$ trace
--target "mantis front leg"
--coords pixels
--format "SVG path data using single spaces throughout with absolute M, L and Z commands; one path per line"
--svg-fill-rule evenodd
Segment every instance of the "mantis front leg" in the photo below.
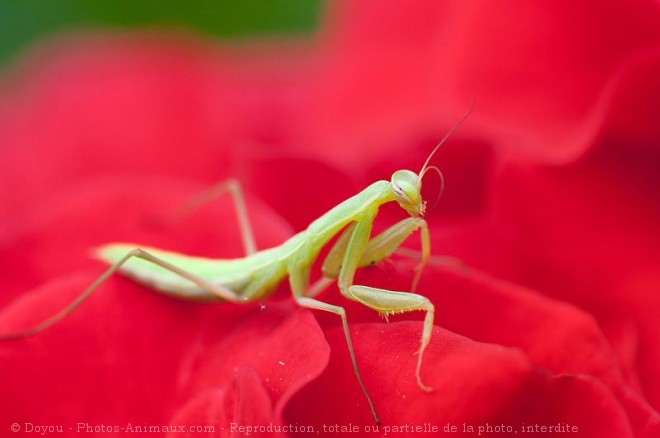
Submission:
M 417 310 L 425 311 L 426 315 L 424 321 L 421 345 L 417 352 L 418 356 L 416 370 L 415 374 L 418 386 L 424 391 L 429 392 L 434 391 L 432 387 L 425 385 L 422 381 L 420 373 L 424 352 L 430 341 L 432 333 L 434 318 L 434 306 L 426 297 L 412 293 L 400 292 L 396 292 L 383 289 L 357 285 L 353 285 L 348 288 L 348 298 L 359 302 L 375 310 L 384 315 L 387 315 Z
M 430 258 L 430 239 L 427 222 L 423 219 L 410 217 L 395 224 L 367 242 L 357 267 L 363 267 L 371 265 L 387 258 L 400 249 L 400 245 L 414 232 L 419 229 L 421 233 L 421 252 L 412 251 L 419 262 L 416 268 L 411 290 L 415 291 L 424 268 Z M 343 261 L 347 247 L 356 225 L 356 223 L 349 225 L 326 256 L 322 267 L 323 277 L 338 278 L 343 265 Z
M 411 218 L 400 222 L 369 242 L 373 219 L 375 211 L 365 213 L 348 232 L 347 242 L 338 277 L 338 285 L 343 296 L 351 300 L 359 302 L 385 315 L 410 311 L 419 310 L 426 312 L 416 370 L 416 379 L 419 387 L 428 392 L 433 390 L 422 382 L 420 373 L 424 352 L 430 341 L 432 333 L 434 317 L 434 305 L 425 297 L 417 294 L 406 292 L 398 292 L 358 285 L 353 285 L 353 279 L 357 268 L 362 265 L 377 261 L 388 256 L 417 228 L 422 228 L 422 259 L 418 267 L 413 287 L 417 283 L 421 270 L 428 259 L 430 252 L 429 236 L 426 223 L 423 219 Z

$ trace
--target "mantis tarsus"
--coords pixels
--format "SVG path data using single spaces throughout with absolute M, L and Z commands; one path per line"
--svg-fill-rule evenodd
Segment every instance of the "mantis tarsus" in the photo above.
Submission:
M 467 116 L 469 111 L 447 134 L 426 159 L 419 173 L 408 170 L 399 170 L 393 173 L 390 181 L 381 180 L 372 184 L 356 195 L 341 203 L 310 224 L 307 229 L 293 236 L 279 246 L 257 252 L 240 186 L 234 179 L 217 185 L 203 197 L 208 199 L 228 190 L 232 195 L 240 225 L 246 257 L 232 259 L 214 259 L 190 256 L 129 243 L 110 243 L 96 249 L 97 257 L 111 266 L 67 307 L 43 322 L 23 332 L 0 335 L 0 340 L 20 339 L 32 336 L 60 321 L 77 307 L 112 274 L 119 271 L 141 283 L 178 298 L 198 300 L 223 300 L 236 303 L 255 301 L 268 296 L 280 282 L 288 276 L 293 297 L 297 304 L 306 308 L 327 311 L 340 316 L 355 376 L 368 403 L 376 423 L 381 423 L 372 400 L 362 380 L 353 347 L 344 308 L 323 302 L 314 297 L 336 279 L 342 297 L 361 303 L 385 316 L 392 314 L 418 310 L 426 312 L 415 373 L 417 384 L 423 390 L 429 392 L 432 388 L 423 383 L 420 373 L 424 352 L 431 339 L 434 317 L 434 306 L 426 297 L 410 292 L 399 292 L 352 284 L 356 270 L 389 257 L 412 233 L 419 229 L 421 236 L 421 255 L 413 281 L 412 292 L 416 287 L 422 271 L 430 256 L 430 238 L 427 222 L 421 218 L 425 212 L 426 204 L 421 195 L 422 178 L 428 170 L 437 168 L 428 164 L 438 149 Z M 373 238 L 370 237 L 374 219 L 380 206 L 394 200 L 410 215 Z M 322 279 L 310 287 L 310 269 L 323 247 L 341 232 L 322 264 Z

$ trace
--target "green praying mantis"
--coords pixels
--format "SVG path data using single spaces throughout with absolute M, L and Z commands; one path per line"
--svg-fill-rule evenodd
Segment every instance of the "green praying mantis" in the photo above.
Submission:
M 468 116 L 470 111 L 449 131 L 429 155 L 418 173 L 408 170 L 398 170 L 392 174 L 390 181 L 382 180 L 375 182 L 356 195 L 342 202 L 314 221 L 304 230 L 293 236 L 279 246 L 257 251 L 240 185 L 234 180 L 226 181 L 212 188 L 203 198 L 214 197 L 227 191 L 231 194 L 239 222 L 246 256 L 233 259 L 215 259 L 191 256 L 130 243 L 110 243 L 95 249 L 96 257 L 111 266 L 69 305 L 58 313 L 26 331 L 0 335 L 0 340 L 20 339 L 32 336 L 60 321 L 85 301 L 87 297 L 111 276 L 118 271 L 142 284 L 177 298 L 197 300 L 244 303 L 262 299 L 272 293 L 278 284 L 288 277 L 293 298 L 301 307 L 334 313 L 340 317 L 355 376 L 376 423 L 381 423 L 373 402 L 363 382 L 356 358 L 344 308 L 318 300 L 316 296 L 336 280 L 342 297 L 361 303 L 385 316 L 412 311 L 424 311 L 425 315 L 415 373 L 417 385 L 426 393 L 434 390 L 420 378 L 424 353 L 431 339 L 434 320 L 434 307 L 427 297 L 414 293 L 430 254 L 430 237 L 427 223 L 422 217 L 427 206 L 421 195 L 422 180 L 428 170 L 435 169 L 442 179 L 442 174 L 437 167 L 428 165 L 438 149 Z M 415 271 L 411 292 L 401 292 L 353 284 L 356 269 L 376 263 L 392 255 L 412 233 L 418 230 L 421 238 L 421 255 Z M 372 238 L 372 226 L 380 205 L 395 201 L 409 216 Z M 339 234 L 322 265 L 322 278 L 310 286 L 310 269 L 324 246 Z

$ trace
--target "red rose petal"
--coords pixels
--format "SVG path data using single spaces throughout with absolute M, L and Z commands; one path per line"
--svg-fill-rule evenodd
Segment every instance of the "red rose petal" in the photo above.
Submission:
M 625 381 L 616 355 L 599 327 L 590 315 L 571 305 L 546 298 L 534 291 L 483 275 L 467 267 L 434 266 L 434 260 L 427 266 L 417 291 L 428 296 L 436 307 L 436 324 L 479 341 L 520 348 L 534 365 L 541 367 L 554 374 L 577 374 L 595 378 L 608 387 L 630 418 L 630 426 L 637 433 L 660 428 L 660 415 L 645 401 L 643 392 L 636 387 L 636 382 Z M 411 273 L 415 263 L 397 260 L 395 269 L 366 268 L 356 276 L 356 283 L 402 291 L 409 290 Z M 347 306 L 350 322 L 373 321 L 376 313 L 359 305 L 349 304 L 330 289 L 322 298 L 332 303 Z M 399 318 L 421 319 L 421 312 L 416 312 Z M 326 326 L 332 326 L 333 319 L 323 318 Z
M 425 359 L 423 374 L 427 383 L 435 387 L 434 393 L 426 393 L 416 386 L 414 375 L 415 357 L 410 353 L 418 347 L 419 324 L 408 323 L 354 325 L 352 332 L 356 346 L 359 364 L 382 421 L 378 431 L 398 429 L 412 435 L 411 427 L 437 427 L 440 432 L 446 426 L 456 426 L 460 432 L 467 432 L 471 425 L 476 436 L 480 428 L 503 426 L 520 432 L 525 425 L 555 426 L 559 424 L 576 426 L 583 436 L 633 436 L 624 411 L 606 387 L 596 380 L 579 377 L 556 378 L 537 373 L 520 352 L 492 344 L 482 344 L 437 328 Z M 330 365 L 320 378 L 297 395 L 286 412 L 287 420 L 312 425 L 318 430 L 344 426 L 356 426 L 362 431 L 376 427 L 349 366 L 342 333 L 337 329 L 326 333 L 334 350 Z
M 166 436 L 189 436 L 194 432 L 196 436 L 218 436 L 226 429 L 225 425 L 229 423 L 225 417 L 228 412 L 224 408 L 223 403 L 226 398 L 231 399 L 231 396 L 227 396 L 221 388 L 211 388 L 191 400 L 180 408 L 173 417 L 168 425 L 175 428 L 175 432 L 171 432 Z M 260 413 L 267 412 L 272 408 L 267 397 L 263 399 L 259 390 L 259 382 L 249 377 L 231 385 L 235 388 L 241 384 L 252 394 L 253 407 L 257 417 L 261 417 Z
M 262 383 L 261 379 L 254 369 L 245 367 L 236 371 L 226 390 L 216 389 L 210 389 L 204 392 L 182 407 L 171 420 L 170 424 L 178 429 L 167 436 L 234 436 L 238 434 L 265 436 L 275 436 L 275 433 L 265 433 L 261 431 L 255 431 L 254 428 L 271 426 L 271 430 L 281 425 L 274 415 L 270 398 Z M 189 434 L 180 433 L 181 428 Z
M 634 322 L 640 335 L 639 344 L 632 358 L 627 346 L 618 352 L 623 363 L 638 367 L 640 381 L 653 404 L 658 404 L 658 385 L 655 373 L 649 371 L 657 368 L 657 341 L 655 337 L 660 330 L 656 316 L 660 308 L 651 291 L 658 277 L 652 273 L 658 261 L 655 250 L 660 240 L 655 224 L 660 214 L 648 200 L 657 197 L 658 186 L 651 170 L 652 160 L 643 165 L 639 158 L 610 150 L 604 150 L 580 166 L 551 173 L 510 168 L 506 174 L 502 210 L 506 221 L 519 229 L 508 248 L 515 250 L 513 254 L 502 253 L 503 260 L 509 259 L 509 272 L 502 274 L 537 288 L 554 297 L 575 303 L 594 315 L 607 334 L 620 332 L 620 328 Z
M 0 342 L 4 397 L 2 409 L 6 418 L 20 423 L 76 425 L 77 423 L 123 425 L 129 422 L 136 424 L 167 424 L 168 416 L 173 412 L 177 385 L 177 357 L 184 352 L 194 331 L 195 305 L 188 303 L 175 303 L 154 294 L 149 294 L 125 280 L 114 277 L 67 319 L 31 339 Z M 3 308 L 1 333 L 17 330 L 34 321 L 35 309 L 44 309 L 36 313 L 40 320 L 45 314 L 52 314 L 92 282 L 94 275 L 85 275 L 50 283 L 22 297 L 11 306 Z
M 261 307 L 256 303 L 241 306 L 230 304 L 199 304 L 177 301 L 149 291 L 124 279 L 113 277 L 66 319 L 31 339 L 0 342 L 4 397 L 3 412 L 6 417 L 18 422 L 74 425 L 79 422 L 119 425 L 131 422 L 138 424 L 168 424 L 170 417 L 184 405 L 204 396 L 210 388 L 222 388 L 226 394 L 217 419 L 248 418 L 236 411 L 244 402 L 240 391 L 257 391 L 267 395 L 275 419 L 292 395 L 321 372 L 328 362 L 328 347 L 310 311 L 293 310 L 290 302 L 284 306 L 267 302 Z M 91 283 L 93 276 L 87 275 L 49 284 L 21 298 L 0 315 L 0 330 L 4 333 L 22 328 L 60 308 L 64 299 L 74 295 Z M 259 385 L 244 382 L 236 370 L 249 365 L 259 377 Z M 255 412 L 254 422 L 265 417 L 268 411 Z M 41 394 L 37 399 L 23 395 L 37 392 Z M 189 418 L 180 412 L 178 420 Z M 35 305 L 42 307 L 34 316 Z

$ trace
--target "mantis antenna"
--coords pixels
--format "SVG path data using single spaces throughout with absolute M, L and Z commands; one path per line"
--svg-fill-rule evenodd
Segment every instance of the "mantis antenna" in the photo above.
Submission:
M 426 172 L 430 170 L 435 170 L 438 175 L 440 182 L 440 186 L 438 192 L 438 193 L 434 202 L 430 209 L 431 210 L 435 209 L 435 208 L 438 204 L 444 190 L 445 185 L 445 181 L 444 176 L 440 169 L 436 166 L 430 166 L 425 169 L 425 173 Z
M 475 106 L 476 101 L 473 97 L 471 105 L 468 110 L 459 121 L 454 124 L 453 126 L 445 135 L 429 155 L 423 165 L 418 175 L 419 175 L 418 180 L 419 178 L 420 183 L 427 170 L 434 167 L 428 167 L 430 161 L 436 152 L 457 129 L 471 114 Z M 441 174 L 441 179 L 443 179 L 442 176 Z

